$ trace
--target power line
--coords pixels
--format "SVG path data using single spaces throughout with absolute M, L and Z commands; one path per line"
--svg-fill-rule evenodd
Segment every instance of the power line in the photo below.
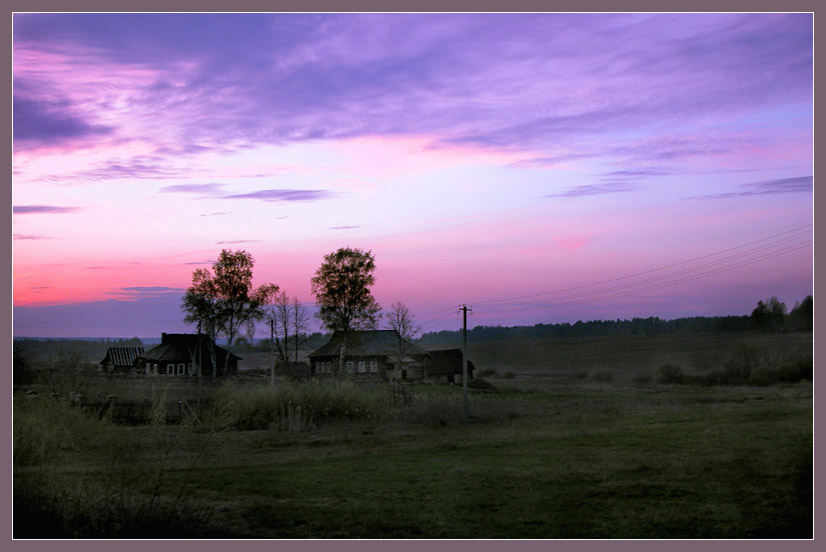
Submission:
M 572 299 L 603 294 L 607 292 L 637 287 L 650 283 L 677 278 L 684 275 L 694 273 L 713 266 L 728 263 L 738 259 L 769 251 L 771 253 L 778 252 L 783 252 L 812 243 L 808 238 L 804 241 L 800 241 L 790 244 L 783 244 L 793 239 L 784 239 L 769 246 L 764 246 L 736 255 L 702 264 L 697 266 L 627 284 L 600 289 L 561 296 L 556 299 Z M 537 303 L 528 303 L 500 302 L 500 304 L 515 306 Z M 786 245 L 785 249 L 780 249 L 771 251 L 779 245 Z M 768 257 L 764 255 L 755 260 L 761 260 Z M 800 237 L 793 238 L 799 241 Z
M 731 266 L 722 268 L 692 277 L 648 287 L 625 293 L 620 293 L 565 303 L 554 303 L 538 304 L 517 309 L 496 310 L 486 311 L 489 313 L 513 313 L 548 308 L 553 308 L 582 305 L 611 299 L 629 296 L 670 286 L 695 280 L 716 274 L 728 271 L 755 263 L 770 258 L 776 257 L 790 252 L 808 247 L 812 242 L 801 245 L 797 245 L 778 252 L 747 261 Z
M 789 234 L 799 232 L 803 229 L 812 227 L 812 224 L 807 224 L 788 231 L 719 251 L 679 262 L 624 276 L 572 287 L 526 295 L 483 301 L 473 302 L 474 305 L 481 305 L 536 297 L 580 289 L 631 278 L 687 264 L 717 255 L 743 248 Z

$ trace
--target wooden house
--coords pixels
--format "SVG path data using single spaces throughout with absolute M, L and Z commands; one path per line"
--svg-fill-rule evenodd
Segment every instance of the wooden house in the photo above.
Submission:
M 425 364 L 429 356 L 427 351 L 401 338 L 396 330 L 358 330 L 346 332 L 335 331 L 328 343 L 313 352 L 309 356 L 311 375 L 322 378 L 339 376 L 348 379 L 370 381 L 412 381 L 425 379 Z
M 195 376 L 200 375 L 211 377 L 214 373 L 218 376 L 231 375 L 237 373 L 240 357 L 215 344 L 211 338 L 204 334 L 169 334 L 163 333 L 161 343 L 139 356 L 135 361 L 135 370 L 140 374 L 155 376 Z M 213 372 L 213 355 L 217 364 Z
M 141 347 L 110 347 L 107 351 L 106 355 L 100 363 L 102 372 L 106 373 L 121 372 L 126 372 L 131 371 L 138 356 L 142 355 L 145 350 Z

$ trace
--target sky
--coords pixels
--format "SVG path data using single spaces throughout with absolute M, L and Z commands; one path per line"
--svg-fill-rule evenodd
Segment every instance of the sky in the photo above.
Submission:
M 468 326 L 574 322 L 578 320 L 749 314 L 758 301 L 775 295 L 790 306 L 812 292 L 813 154 L 813 15 L 799 14 L 15 14 L 13 18 L 13 288 L 15 337 L 157 337 L 162 332 L 195 331 L 182 323 L 181 298 L 196 268 L 210 268 L 222 249 L 247 250 L 255 259 L 254 284 L 273 283 L 314 311 L 310 280 L 326 255 L 343 246 L 370 250 L 376 258 L 374 296 L 386 310 L 397 300 L 407 305 L 424 332 L 460 328 L 462 303 L 472 308 Z

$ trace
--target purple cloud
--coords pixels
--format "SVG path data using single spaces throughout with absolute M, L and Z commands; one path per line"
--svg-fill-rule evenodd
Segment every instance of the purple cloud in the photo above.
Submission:
M 13 206 L 13 214 L 43 214 L 50 213 L 54 214 L 63 213 L 68 213 L 76 211 L 80 208 L 76 207 L 54 206 L 46 205 L 19 205 L 17 206 Z
M 22 98 L 16 95 L 13 99 L 13 137 L 16 145 L 25 148 L 34 145 L 40 146 L 58 144 L 76 138 L 81 138 L 90 136 L 112 134 L 112 127 L 87 123 L 79 117 L 72 115 L 68 102 L 52 102 L 44 100 Z
M 802 176 L 795 177 L 762 181 L 744 184 L 739 187 L 739 191 L 727 192 L 693 197 L 703 199 L 719 199 L 748 196 L 796 193 L 806 193 L 811 194 L 813 191 L 813 176 Z
M 431 135 L 436 143 L 477 145 L 524 151 L 555 152 L 541 157 L 570 159 L 582 153 L 582 144 L 596 140 L 600 147 L 588 147 L 585 155 L 674 160 L 687 155 L 711 155 L 722 147 L 714 141 L 719 129 L 693 125 L 694 148 L 650 148 L 658 139 L 668 140 L 668 132 L 685 133 L 687 120 L 715 120 L 720 126 L 741 120 L 755 109 L 789 105 L 805 114 L 812 100 L 812 14 L 97 14 L 32 14 L 14 19 L 14 47 L 47 52 L 76 51 L 76 62 L 151 67 L 158 74 L 137 86 L 129 97 L 132 113 L 153 112 L 163 104 L 165 116 L 158 131 L 194 151 L 231 141 L 252 146 L 302 140 L 377 135 Z M 625 150 L 616 146 L 616 133 L 646 135 L 652 139 Z M 729 142 L 724 149 L 742 147 L 743 143 Z
M 247 193 L 222 196 L 223 199 L 258 199 L 268 202 L 273 202 L 314 201 L 328 199 L 335 197 L 335 194 L 327 190 L 306 190 L 284 189 L 268 189 Z

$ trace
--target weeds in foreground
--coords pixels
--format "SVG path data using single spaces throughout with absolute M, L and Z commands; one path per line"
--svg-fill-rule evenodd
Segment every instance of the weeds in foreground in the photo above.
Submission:
M 20 395 L 14 398 L 14 538 L 145 538 L 206 536 L 207 518 L 203 512 L 191 507 L 183 497 L 187 480 L 171 488 L 164 478 L 170 453 L 184 428 L 179 428 L 169 440 L 167 432 L 158 432 L 157 463 L 135 463 L 132 448 L 115 438 L 116 427 L 109 421 L 88 415 L 66 401 Z M 83 458 L 102 468 L 93 476 L 85 475 L 76 463 Z M 193 469 L 200 458 L 197 453 L 189 470 Z M 159 430 L 162 423 L 159 415 L 154 422 Z

